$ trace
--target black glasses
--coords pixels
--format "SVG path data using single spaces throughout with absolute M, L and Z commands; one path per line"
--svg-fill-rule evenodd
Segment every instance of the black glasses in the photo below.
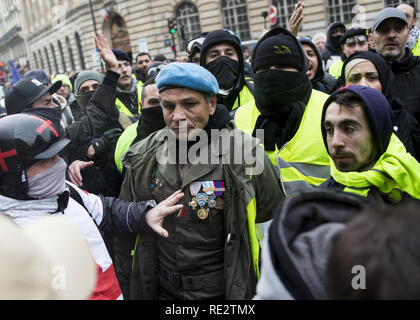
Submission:
M 365 45 L 367 42 L 367 37 L 363 35 L 360 35 L 362 36 L 358 36 L 355 40 L 355 38 L 350 38 L 345 41 L 345 45 L 349 46 L 351 48 L 356 46 L 356 44 L 359 44 L 361 46 Z

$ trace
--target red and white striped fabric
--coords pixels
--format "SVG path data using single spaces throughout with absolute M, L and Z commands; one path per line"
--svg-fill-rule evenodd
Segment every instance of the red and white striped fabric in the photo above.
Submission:
M 101 223 L 103 215 L 102 201 L 96 195 L 85 193 L 80 189 L 73 185 L 80 195 L 86 208 L 80 205 L 76 200 L 70 199 L 67 207 L 64 212 L 64 216 L 68 217 L 73 224 L 81 231 L 87 241 L 93 257 L 96 262 L 98 271 L 96 288 L 91 298 L 93 300 L 118 300 L 122 299 L 122 295 L 111 258 L 108 252 L 104 241 L 97 226 Z M 92 218 L 86 210 L 89 210 Z

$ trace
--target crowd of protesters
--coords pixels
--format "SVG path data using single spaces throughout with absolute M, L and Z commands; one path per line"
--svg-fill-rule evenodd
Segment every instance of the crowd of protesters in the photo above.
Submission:
M 304 3 L 298 2 L 287 27 L 274 27 L 264 32 L 250 54 L 235 33 L 227 29 L 207 32 L 189 41 L 186 51 L 188 58 L 177 57 L 173 62 L 162 55 L 154 56 L 140 51 L 133 61 L 125 52 L 111 48 L 104 36 L 98 33 L 93 40 L 106 68 L 105 75 L 93 70 L 82 70 L 70 76 L 63 74 L 51 76 L 42 70 L 30 70 L 7 91 L 0 127 L 0 235 L 16 240 L 11 248 L 1 248 L 0 297 L 15 299 L 107 299 L 174 300 L 322 299 L 420 299 L 420 279 L 417 271 L 420 265 L 420 163 L 420 40 L 415 9 L 407 3 L 379 11 L 368 28 L 348 28 L 338 21 L 311 38 L 297 36 L 304 19 Z M 34 268 L 52 268 L 40 245 L 55 262 L 71 269 L 68 288 L 51 289 L 51 274 L 45 271 L 41 282 Z M 32 247 L 30 239 L 39 238 L 47 226 L 63 231 L 51 233 L 49 240 Z M 59 245 L 92 274 L 83 274 L 68 259 L 57 254 Z M 44 220 L 52 216 L 63 216 L 67 225 Z M 354 266 L 364 269 L 355 286 Z M 26 275 L 17 281 L 17 269 Z M 37 233 L 31 231 L 36 223 L 41 225 Z

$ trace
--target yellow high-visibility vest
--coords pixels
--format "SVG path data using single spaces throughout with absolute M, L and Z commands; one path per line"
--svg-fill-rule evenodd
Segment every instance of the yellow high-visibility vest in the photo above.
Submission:
M 283 189 L 286 195 L 290 195 L 297 191 L 317 186 L 323 182 L 330 178 L 330 163 L 328 154 L 323 141 L 321 129 L 321 119 L 323 106 L 329 95 L 316 90 L 312 90 L 311 96 L 304 113 L 299 127 L 294 137 L 283 146 L 279 151 L 276 145 L 275 151 L 266 151 L 272 162 L 278 169 Z M 254 101 L 242 106 L 236 111 L 235 118 L 235 123 L 237 128 L 251 135 L 254 131 L 257 120 L 261 113 L 257 108 Z
M 119 112 L 123 112 L 124 113 L 128 116 L 132 118 L 135 116 L 131 113 L 131 112 L 123 103 L 118 97 L 115 102 L 115 104 Z M 138 114 L 142 113 L 141 112 L 141 104 L 140 106 L 141 98 L 141 94 L 143 86 L 143 84 L 140 80 L 137 85 L 138 104 Z

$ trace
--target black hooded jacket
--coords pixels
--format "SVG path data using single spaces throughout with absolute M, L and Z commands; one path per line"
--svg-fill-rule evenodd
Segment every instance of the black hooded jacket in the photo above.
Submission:
M 332 29 L 338 26 L 343 26 L 345 30 L 345 26 L 343 23 L 339 22 L 334 22 L 328 26 L 326 34 L 327 36 L 327 40 L 325 48 L 321 53 L 322 60 L 324 61 L 324 65 L 332 56 L 340 56 L 341 53 L 340 50 L 335 47 L 334 48 L 333 42 L 331 37 L 331 33 Z
M 203 43 L 201 48 L 200 61 L 200 65 L 206 69 L 206 55 L 209 49 L 213 46 L 221 43 L 226 42 L 234 46 L 238 56 L 239 70 L 239 76 L 236 83 L 233 88 L 225 98 L 220 95 L 218 95 L 218 103 L 223 104 L 230 110 L 231 110 L 243 87 L 247 85 L 249 89 L 253 92 L 253 86 L 245 80 L 244 67 L 244 60 L 242 51 L 241 46 L 240 39 L 236 37 L 229 32 L 225 30 L 218 30 L 208 33 Z
M 299 40 L 301 44 L 306 44 L 310 46 L 314 51 L 317 57 L 318 65 L 315 76 L 311 81 L 313 89 L 321 91 L 325 93 L 329 93 L 336 84 L 336 79 L 329 74 L 324 71 L 323 67 L 323 63 L 319 52 L 315 45 L 310 39 L 304 38 L 300 38 Z
M 401 100 L 403 108 L 412 114 L 420 124 L 420 57 L 416 56 L 413 56 L 412 52 L 407 48 L 405 48 L 406 52 L 404 57 L 399 61 L 395 61 L 391 63 L 391 69 L 395 76 L 395 83 L 393 87 L 393 94 Z

